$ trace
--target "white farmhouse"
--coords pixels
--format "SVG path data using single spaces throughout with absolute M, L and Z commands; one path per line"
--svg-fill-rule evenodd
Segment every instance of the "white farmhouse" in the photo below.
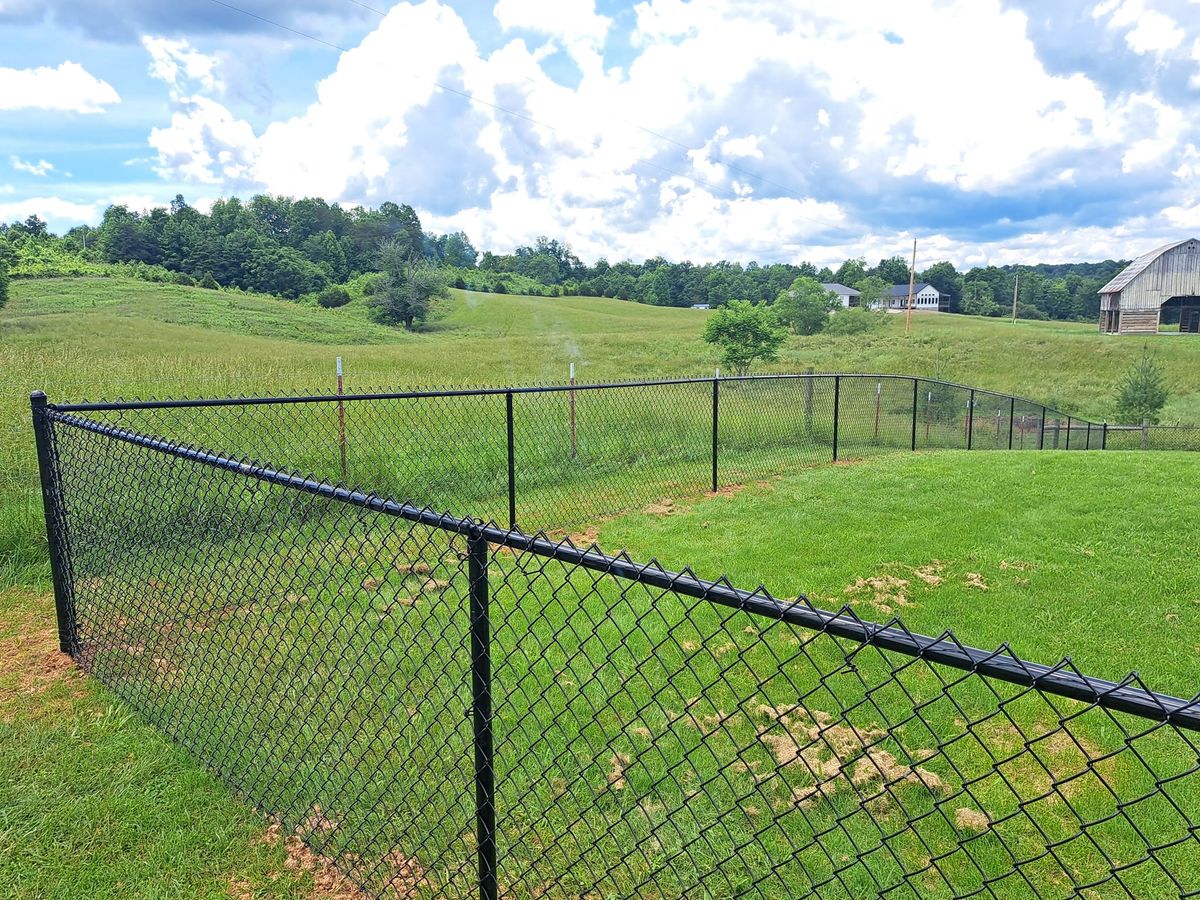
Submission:
M 922 311 L 940 311 L 942 307 L 943 295 L 934 287 L 927 283 L 917 283 L 913 285 L 912 309 Z M 883 298 L 886 308 L 890 311 L 903 311 L 908 309 L 909 284 L 891 285 Z
M 820 286 L 830 293 L 835 294 L 842 307 L 858 306 L 860 294 L 857 290 L 838 283 L 822 283 Z

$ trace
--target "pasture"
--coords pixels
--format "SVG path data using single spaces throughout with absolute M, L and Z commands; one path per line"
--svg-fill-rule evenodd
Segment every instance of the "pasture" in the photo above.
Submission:
M 300 895 L 324 877 L 320 865 L 289 869 L 284 845 L 255 839 L 255 819 L 125 705 L 169 726 L 181 709 L 190 713 L 173 735 L 293 828 L 313 830 L 311 800 L 298 787 L 317 781 L 330 797 L 367 796 L 409 809 L 428 841 L 406 844 L 383 823 L 337 808 L 342 831 L 316 837 L 331 854 L 352 834 L 373 833 L 371 882 L 387 879 L 389 848 L 400 847 L 441 885 L 456 884 L 470 847 L 434 795 L 446 784 L 469 791 L 469 764 L 438 750 L 465 749 L 460 678 L 443 678 L 462 666 L 464 567 L 456 551 L 362 519 L 307 517 L 268 495 L 251 504 L 208 484 L 203 495 L 216 520 L 239 522 L 238 540 L 219 539 L 202 517 L 130 518 L 140 505 L 102 504 L 129 487 L 127 458 L 99 459 L 93 489 L 112 552 L 91 557 L 84 577 L 99 620 L 118 598 L 159 594 L 137 636 L 110 624 L 89 664 L 118 683 L 119 701 L 92 682 L 45 668 L 54 654 L 28 428 L 28 390 L 44 387 L 53 398 L 330 391 L 333 356 L 347 358 L 349 388 L 558 380 L 572 360 L 586 381 L 709 373 L 715 353 L 698 339 L 705 313 L 602 300 L 458 294 L 428 333 L 405 335 L 367 323 L 358 302 L 334 312 L 267 299 L 100 279 L 19 282 L 0 322 L 4 371 L 0 532 L 9 587 L 0 603 L 6 656 L 19 662 L 11 684 L 24 701 L 0 709 L 0 781 L 8 795 L 0 835 L 19 895 L 157 896 L 178 888 L 207 896 L 247 889 Z M 700 392 L 682 402 L 638 403 L 624 433 L 615 407 L 598 418 L 612 458 L 636 459 L 650 497 L 616 492 L 626 469 L 562 486 L 554 454 L 524 460 L 547 481 L 528 485 L 530 502 L 561 506 L 575 491 L 610 490 L 612 518 L 561 523 L 581 538 L 750 587 L 764 581 L 779 598 L 805 593 L 820 607 L 848 604 L 866 620 L 900 615 L 911 628 L 989 648 L 1007 640 L 1022 657 L 1050 663 L 1069 653 L 1088 674 L 1115 679 L 1137 668 L 1157 690 L 1191 696 L 1200 585 L 1185 539 L 1200 505 L 1177 487 L 1187 454 L 956 453 L 876 457 L 864 436 L 843 466 L 804 458 L 806 468 L 776 477 L 781 459 L 754 445 L 731 448 L 730 476 L 746 488 L 704 496 L 705 430 L 693 420 L 708 398 Z M 680 884 L 653 874 L 700 841 L 699 867 L 726 860 L 719 896 L 737 896 L 766 864 L 779 891 L 795 891 L 806 876 L 788 855 L 814 833 L 833 832 L 846 859 L 865 835 L 842 794 L 812 813 L 810 779 L 774 764 L 760 707 L 793 703 L 805 664 L 832 671 L 845 649 L 831 643 L 795 652 L 796 631 L 774 626 L 760 642 L 746 622 L 697 607 L 662 609 L 652 599 L 550 573 L 550 598 L 531 606 L 546 567 L 496 553 L 500 643 L 508 652 L 501 803 L 522 813 L 512 826 L 516 894 L 586 892 L 602 860 L 628 844 L 647 848 L 601 886 L 608 894 L 648 888 L 672 897 Z M 1072 412 L 1103 419 L 1112 383 L 1142 343 L 1099 336 L 1088 326 L 922 317 L 907 341 L 898 319 L 885 334 L 856 338 L 791 338 L 776 368 L 931 374 L 1056 402 Z M 308 469 L 333 448 L 328 410 L 304 419 L 111 414 L 108 420 Z M 368 711 L 334 741 L 375 761 L 402 740 L 419 774 L 332 765 L 320 751 L 330 732 L 296 717 L 269 739 L 255 740 L 257 722 L 211 701 L 213 686 L 224 696 L 254 696 L 257 709 L 363 700 Z M 1060 808 L 1031 800 L 1046 787 L 1028 771 L 1025 796 L 987 782 L 976 802 L 996 811 L 1029 800 L 1033 819 L 979 841 L 986 878 L 1005 867 L 1008 842 L 1027 851 L 1072 827 Z M 890 815 L 927 816 L 921 840 L 890 845 L 892 874 L 921 868 L 921 855 L 960 838 L 925 786 L 900 779 Z M 835 694 L 821 677 L 809 705 L 832 715 L 840 704 L 875 712 L 838 721 L 865 734 L 903 719 L 904 695 Z M 889 754 L 923 763 L 954 791 L 965 761 L 945 752 L 928 726 L 888 736 Z M 1200 407 L 1200 385 L 1190 378 L 1200 347 L 1174 337 L 1154 345 L 1176 384 L 1169 412 L 1184 419 Z M 276 676 L 323 664 L 311 654 L 322 647 L 341 658 L 388 650 L 371 672 L 291 686 Z M 812 844 L 802 863 L 848 893 L 871 889 L 871 880 Z M 975 864 L 961 857 L 909 885 L 933 896 L 978 882 Z M 154 647 L 154 616 L 183 608 L 203 624 Z M 434 587 L 409 585 L 387 556 L 432 562 Z M 774 404 L 733 397 L 730 414 L 764 429 Z M 1053 711 L 1015 706 L 1016 727 L 1053 736 Z M 693 456 L 655 460 L 655 446 L 696 426 Z M 390 469 L 376 447 L 353 474 L 369 487 L 386 482 Z M 704 768 L 716 747 L 749 767 L 716 781 Z M 414 458 L 426 437 L 380 430 L 381 444 Z M 145 862 L 130 886 L 111 861 L 129 843 Z M 529 414 L 529 429 L 563 428 L 560 400 Z M 1081 764 L 1076 751 L 1058 745 L 1042 762 L 1055 776 Z M 1145 896 L 1171 896 L 1163 879 L 1140 869 L 1129 880 Z M 1146 773 L 1121 763 L 1099 774 L 1137 791 Z M 1084 748 L 1112 742 L 1103 721 L 1077 725 Z M 1177 749 L 1161 743 L 1145 750 L 1161 769 L 1182 768 Z M 895 660 L 865 661 L 862 685 L 888 679 Z M 1073 877 L 1090 877 L 1085 846 L 1063 850 Z M 438 465 L 412 471 L 442 491 L 454 473 Z M 449 421 L 485 431 L 477 411 L 450 406 Z M 267 583 L 287 608 L 282 638 L 279 607 L 245 591 Z M 1176 828 L 1168 813 L 1149 809 L 1137 827 Z M 423 739 L 382 711 L 407 705 Z M 992 698 L 970 692 L 958 701 L 981 716 Z M 642 673 L 636 686 L 610 673 L 588 681 L 605 666 Z M 45 883 L 45 872 L 68 857 L 77 869 Z M 466 462 L 494 471 L 495 447 Z M 163 554 L 139 555 L 138 540 L 162 541 Z M 930 720 L 953 731 L 955 714 L 941 707 Z M 607 621 L 604 631 L 576 629 L 580 616 Z M 300 768 L 268 767 L 283 747 Z M 101 824 L 126 815 L 141 835 Z M 762 836 L 762 847 L 746 850 L 738 829 Z M 1106 815 L 1104 798 L 1083 802 L 1090 816 Z M 696 771 L 703 790 L 676 777 L 683 767 Z M 938 690 L 917 672 L 907 691 Z M 388 590 L 421 600 L 397 610 Z M 313 438 L 305 445 L 284 442 L 288 428 Z M 596 840 L 560 840 L 571 827 Z M 80 793 L 89 816 L 71 819 Z M 154 772 L 153 792 L 132 773 Z M 476 499 L 494 497 L 490 474 Z M 465 794 L 449 805 L 466 816 Z M 371 624 L 347 634 L 342 621 Z M 419 659 L 394 648 L 422 646 Z

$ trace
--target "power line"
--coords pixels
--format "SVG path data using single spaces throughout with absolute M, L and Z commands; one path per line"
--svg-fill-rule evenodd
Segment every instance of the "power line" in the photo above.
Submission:
M 512 117 L 546 129 L 560 136 L 564 130 L 549 123 L 520 112 L 480 98 L 466 91 L 458 89 L 433 79 L 410 75 L 412 79 L 425 81 L 446 92 Z M 221 0 L 209 0 L 215 4 L 342 53 L 349 53 L 351 49 Z M 635 160 L 631 165 L 651 168 L 663 173 L 688 180 L 695 184 L 708 188 L 715 193 L 726 192 L 734 195 L 733 199 L 741 199 L 734 191 L 711 183 L 692 174 L 680 172 L 647 160 Z M 785 186 L 773 182 L 760 175 L 740 168 L 730 163 L 720 163 L 730 169 L 778 187 L 793 198 L 802 202 L 811 200 L 815 202 L 814 198 L 803 196 Z M 623 120 L 629 125 L 690 152 L 698 150 L 685 144 L 632 122 Z M 830 229 L 839 229 L 843 226 L 795 212 L 796 217 Z M 356 0 L 346 1 L 382 16 L 387 13 Z M 486 63 L 485 58 L 473 53 L 476 59 Z M 533 79 L 523 76 L 525 80 L 535 83 Z

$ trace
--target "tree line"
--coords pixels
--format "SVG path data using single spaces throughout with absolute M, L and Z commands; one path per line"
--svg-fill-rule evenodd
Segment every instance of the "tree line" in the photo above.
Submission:
M 203 214 L 178 195 L 169 206 L 139 212 L 122 205 L 109 206 L 98 226 L 78 226 L 57 237 L 35 216 L 0 227 L 0 266 L 8 246 L 27 241 L 57 242 L 59 249 L 91 261 L 157 267 L 173 274 L 172 281 L 209 287 L 231 287 L 289 298 L 316 294 L 369 273 L 397 274 L 397 259 L 409 267 L 438 268 L 447 282 L 461 288 L 498 292 L 611 297 L 662 306 L 725 306 L 735 299 L 770 305 L 800 277 L 821 283 L 837 282 L 872 295 L 909 280 L 908 263 L 901 257 L 884 258 L 872 267 L 862 258 L 847 260 L 835 269 L 807 263 L 671 262 L 661 257 L 611 263 L 604 258 L 587 265 L 563 241 L 543 236 L 509 254 L 478 251 L 465 233 L 437 234 L 425 231 L 413 207 L 386 201 L 377 208 L 345 207 L 321 199 L 258 195 L 245 202 L 236 197 L 218 200 Z M 1112 260 L 1099 263 L 974 268 L 964 273 L 942 260 L 916 274 L 916 281 L 930 283 L 947 297 L 949 311 L 988 316 L 1008 315 L 1019 273 L 1018 316 L 1039 319 L 1093 319 L 1098 313 L 1098 289 L 1125 265 Z

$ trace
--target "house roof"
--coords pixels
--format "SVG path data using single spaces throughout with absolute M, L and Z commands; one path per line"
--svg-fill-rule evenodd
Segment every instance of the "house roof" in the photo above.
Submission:
M 860 296 L 860 292 L 854 289 L 838 283 L 822 283 L 820 286 L 828 291 L 843 295 L 855 297 Z
M 1118 293 L 1162 255 L 1173 249 L 1186 243 L 1192 239 L 1188 238 L 1163 245 L 1138 257 L 1098 292 L 1102 294 Z
M 888 289 L 887 296 L 894 297 L 907 297 L 909 290 L 909 284 L 902 284 L 898 285 L 891 285 Z M 917 283 L 913 285 L 913 292 L 914 296 L 923 290 L 931 286 L 927 283 Z

